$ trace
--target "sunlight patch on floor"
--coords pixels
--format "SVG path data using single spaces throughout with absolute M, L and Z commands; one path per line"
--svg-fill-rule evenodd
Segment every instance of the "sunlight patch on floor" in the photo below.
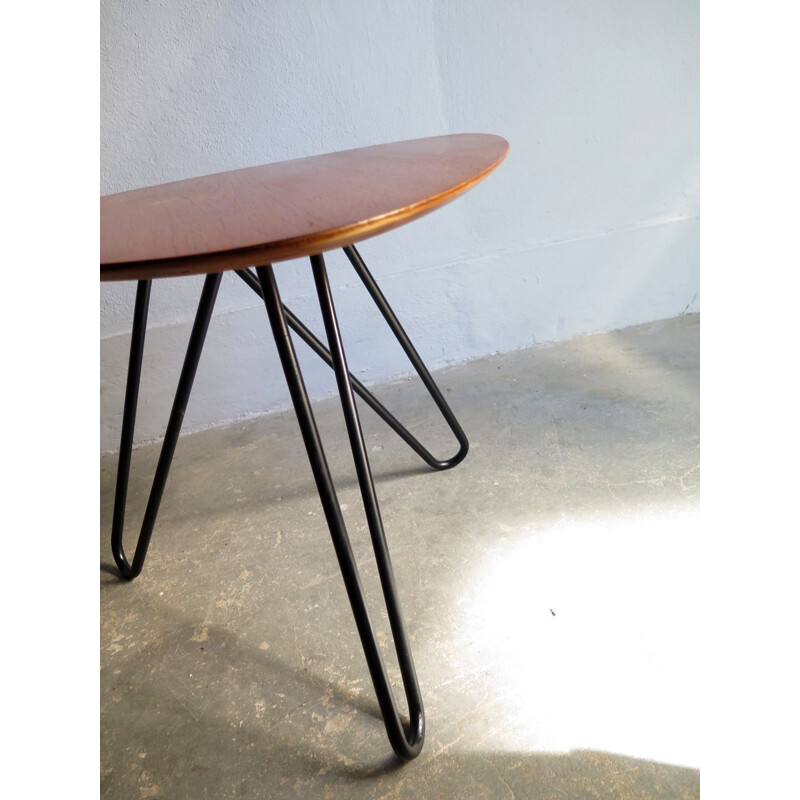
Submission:
M 480 660 L 495 700 L 493 717 L 504 721 L 494 733 L 491 744 L 524 751 L 600 750 L 688 766 L 699 767 L 699 674 L 698 653 L 700 622 L 697 560 L 700 544 L 700 511 L 684 509 L 641 514 L 624 518 L 561 523 L 546 530 L 525 529 L 492 547 L 464 599 L 463 632 L 473 659 Z

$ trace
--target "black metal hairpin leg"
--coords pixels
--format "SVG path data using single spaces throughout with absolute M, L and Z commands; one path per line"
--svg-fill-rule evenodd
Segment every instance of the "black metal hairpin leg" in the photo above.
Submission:
M 408 733 L 404 730 L 376 638 L 370 620 L 356 564 L 335 490 L 288 329 L 287 320 L 271 265 L 258 267 L 257 272 L 270 322 L 322 504 L 389 739 L 396 754 L 403 760 L 411 760 L 420 752 L 424 738 L 424 712 L 409 643 L 402 616 L 381 518 L 335 312 L 322 255 L 310 258 L 358 478 L 409 709 L 410 723 Z
M 354 246 L 347 246 L 344 250 L 362 281 L 423 382 L 459 443 L 459 449 L 453 457 L 441 460 L 432 455 L 360 381 L 350 374 L 349 379 L 354 391 L 431 467 L 442 470 L 454 467 L 466 457 L 469 445 L 466 435 L 426 367 Z M 299 319 L 284 305 L 283 309 L 288 324 L 312 350 L 330 366 L 334 366 L 331 353 Z M 258 278 L 248 270 L 237 270 L 238 276 L 257 293 L 262 294 Z
M 221 279 L 220 273 L 206 276 L 168 424 L 132 564 L 129 563 L 124 553 L 122 541 L 133 437 L 150 291 L 150 281 L 140 281 L 137 288 L 126 392 L 124 407 L 111 540 L 113 556 L 123 576 L 129 580 L 139 575 L 142 569 L 188 402 Z
M 469 445 L 466 436 L 445 399 L 384 296 L 355 247 L 351 245 L 344 248 L 346 255 L 392 331 L 457 439 L 460 446 L 459 450 L 452 458 L 431 465 L 441 469 L 450 468 L 458 464 L 466 457 Z M 408 437 L 402 436 L 408 443 L 413 446 Z

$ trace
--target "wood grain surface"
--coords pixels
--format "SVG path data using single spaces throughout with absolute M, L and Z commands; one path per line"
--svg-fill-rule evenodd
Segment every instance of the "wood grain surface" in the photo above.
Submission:
M 101 280 L 139 279 L 214 272 L 315 254 L 357 242 L 413 220 L 456 198 L 492 172 L 504 159 L 510 146 L 502 137 L 486 134 L 457 134 L 368 147 L 237 170 L 101 197 Z

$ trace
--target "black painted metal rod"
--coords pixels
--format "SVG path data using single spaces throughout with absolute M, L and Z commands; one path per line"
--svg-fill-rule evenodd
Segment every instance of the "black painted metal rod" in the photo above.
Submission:
M 136 409 L 138 397 L 150 287 L 150 281 L 140 281 L 137 290 L 126 393 L 124 409 L 111 542 L 113 556 L 123 576 L 131 580 L 141 573 L 191 392 L 222 275 L 218 273 L 206 277 L 177 388 L 132 564 L 128 562 L 123 549 L 123 530 Z
M 440 463 L 440 469 L 450 468 L 458 464 L 466 457 L 469 445 L 466 436 L 441 392 L 382 292 L 354 245 L 344 247 L 344 251 L 358 275 L 409 359 L 460 444 L 460 448 L 456 455 Z
M 429 373 L 367 269 L 361 260 L 366 277 L 356 268 L 357 272 L 375 301 L 438 407 L 459 443 L 459 451 L 449 459 L 440 460 L 430 453 L 408 429 L 350 372 L 349 379 L 356 394 L 382 419 L 430 466 L 438 470 L 449 469 L 461 462 L 467 455 L 469 444 L 464 432 Z M 284 305 L 284 311 L 288 325 L 329 367 L 334 368 L 331 353 L 305 324 Z M 237 274 L 254 291 L 263 297 L 257 276 L 248 270 L 236 270 Z
M 357 473 L 409 708 L 410 723 L 408 732 L 404 729 L 369 615 L 355 559 L 289 331 L 287 320 L 271 264 L 256 269 L 274 337 L 333 543 L 389 739 L 396 754 L 403 760 L 413 759 L 420 752 L 424 739 L 424 712 L 409 643 L 402 617 L 390 560 L 342 344 L 322 256 L 313 256 L 312 265 Z

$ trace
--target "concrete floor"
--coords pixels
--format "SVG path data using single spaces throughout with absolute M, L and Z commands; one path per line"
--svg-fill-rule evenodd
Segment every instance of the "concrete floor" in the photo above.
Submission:
M 472 442 L 468 460 L 448 473 L 430 472 L 367 408 L 362 419 L 427 715 L 427 739 L 420 758 L 402 767 L 391 754 L 293 413 L 267 416 L 185 437 L 180 441 L 143 575 L 130 584 L 117 579 L 108 545 L 117 459 L 103 456 L 101 498 L 101 789 L 105 800 L 116 798 L 634 798 L 699 798 L 697 653 L 699 640 L 695 565 L 699 534 L 699 316 L 689 316 L 470 362 L 435 375 Z M 395 680 L 397 672 L 337 399 L 317 403 L 318 419 L 388 663 Z M 438 454 L 449 454 L 453 442 L 424 391 L 412 380 L 381 387 L 375 392 Z M 134 451 L 126 542 L 132 551 L 159 448 L 151 445 Z

